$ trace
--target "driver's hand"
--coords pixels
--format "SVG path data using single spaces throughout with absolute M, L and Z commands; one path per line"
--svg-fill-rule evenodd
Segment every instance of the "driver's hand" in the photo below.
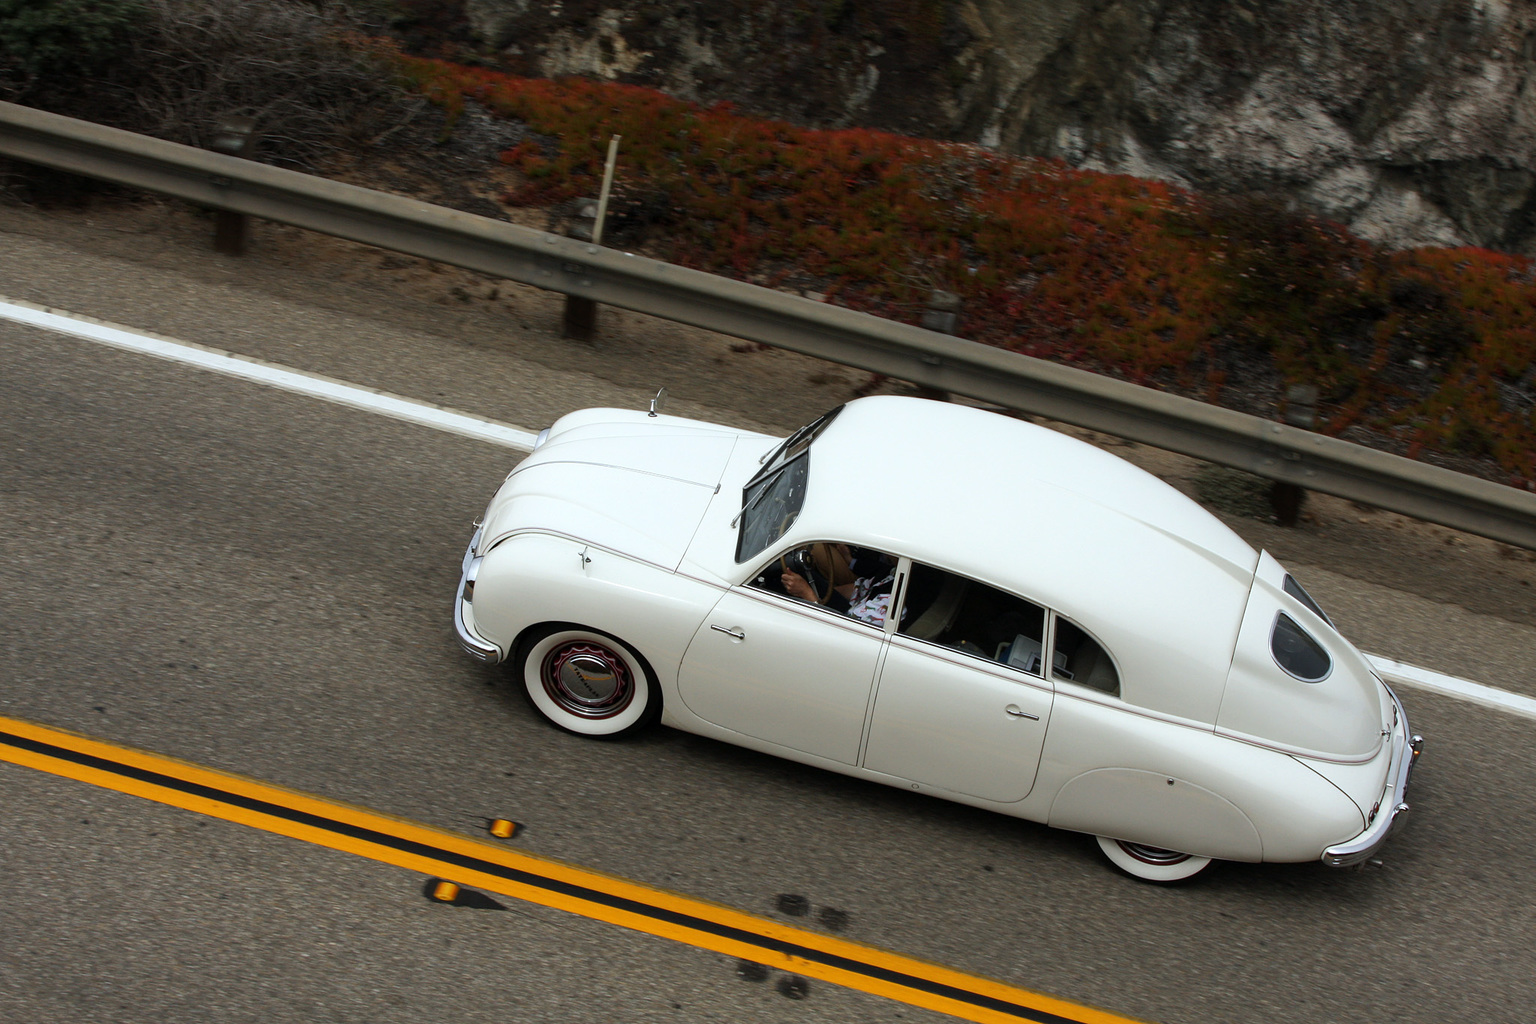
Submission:
M 781 577 L 781 583 L 785 591 L 791 596 L 801 600 L 817 604 L 817 595 L 809 583 L 799 574 L 785 571 Z

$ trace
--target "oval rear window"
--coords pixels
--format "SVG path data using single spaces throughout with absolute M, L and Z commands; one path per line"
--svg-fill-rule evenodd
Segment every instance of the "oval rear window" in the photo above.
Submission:
M 1317 682 L 1327 677 L 1331 669 L 1331 658 L 1325 649 L 1289 616 L 1282 612 L 1277 615 L 1271 637 L 1271 648 L 1273 656 L 1278 665 L 1289 674 L 1305 682 Z

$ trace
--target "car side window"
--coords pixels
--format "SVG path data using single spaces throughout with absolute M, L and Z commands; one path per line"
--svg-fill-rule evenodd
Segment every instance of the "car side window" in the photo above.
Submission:
M 1053 678 L 1068 681 L 1113 695 L 1119 695 L 1120 685 L 1117 671 L 1112 660 L 1100 644 L 1074 623 L 1058 616 L 1056 620 L 1053 648 Z
M 748 582 L 748 586 L 821 606 L 875 626 L 883 626 L 891 604 L 897 558 L 881 552 L 837 542 L 817 542 L 788 549 L 769 562 Z
M 1045 617 L 1043 607 L 985 584 L 930 566 L 913 562 L 903 604 L 900 634 L 940 645 L 1038 676 L 1042 675 L 1042 651 Z

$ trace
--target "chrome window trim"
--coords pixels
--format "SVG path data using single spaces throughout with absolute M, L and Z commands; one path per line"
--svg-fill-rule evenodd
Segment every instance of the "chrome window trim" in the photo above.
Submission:
M 1052 683 L 1041 676 L 1027 672 L 1009 664 L 932 641 L 921 639 L 897 632 L 890 635 L 891 642 L 902 641 L 898 645 L 939 659 L 960 667 L 973 668 L 1005 680 L 1021 684 L 1042 692 L 1055 692 Z
M 821 605 L 804 601 L 791 596 L 757 588 L 745 583 L 731 586 L 729 592 L 750 596 L 753 600 L 775 607 L 780 607 L 817 622 L 826 623 L 836 628 L 846 629 L 861 635 L 873 634 L 880 637 L 884 636 L 883 628 Z

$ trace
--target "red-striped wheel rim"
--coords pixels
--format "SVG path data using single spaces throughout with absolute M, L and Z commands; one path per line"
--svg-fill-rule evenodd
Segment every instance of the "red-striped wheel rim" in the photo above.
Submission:
M 628 665 L 618 653 L 603 645 L 589 640 L 558 643 L 542 659 L 539 676 L 545 693 L 565 712 L 586 719 L 604 719 L 616 716 L 628 707 L 635 695 L 634 677 Z

